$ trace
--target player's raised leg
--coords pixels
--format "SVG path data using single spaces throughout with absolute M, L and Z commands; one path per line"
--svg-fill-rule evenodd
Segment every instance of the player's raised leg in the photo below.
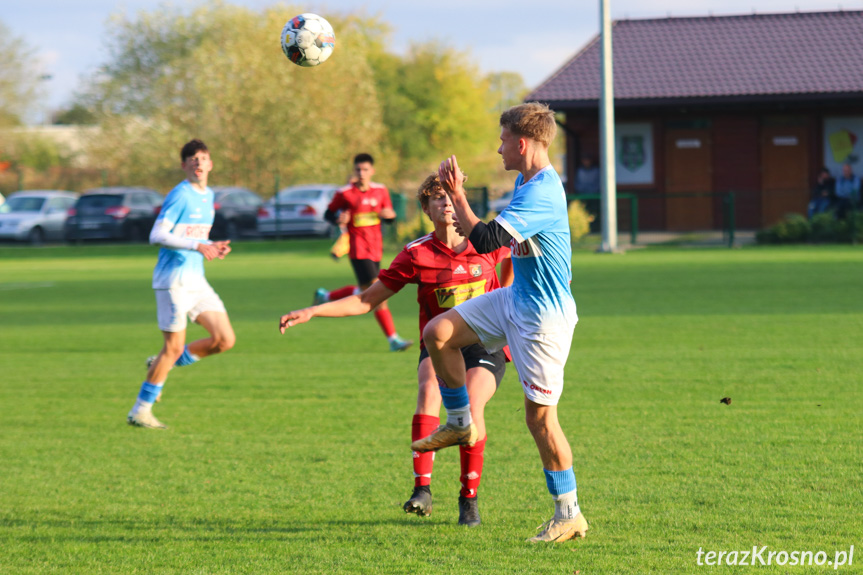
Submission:
M 472 421 L 468 391 L 465 385 L 466 373 L 461 348 L 480 342 L 479 338 L 455 310 L 451 310 L 432 319 L 423 331 L 423 338 L 437 374 L 442 400 L 447 412 L 447 422 L 427 437 L 412 443 L 411 448 L 418 452 L 432 451 L 458 444 L 474 445 L 478 438 L 478 431 Z
M 542 461 L 548 489 L 554 501 L 555 511 L 553 518 L 540 527 L 541 533 L 528 540 L 532 542 L 560 542 L 577 537 L 584 537 L 589 526 L 578 506 L 576 481 L 574 473 L 571 449 L 558 420 L 556 405 L 541 405 L 525 398 L 526 422 L 537 446 Z
M 186 346 L 188 354 L 194 357 L 194 361 L 230 350 L 235 345 L 236 337 L 228 316 L 226 312 L 214 311 L 206 311 L 197 315 L 194 320 L 209 333 L 209 337 L 199 339 Z

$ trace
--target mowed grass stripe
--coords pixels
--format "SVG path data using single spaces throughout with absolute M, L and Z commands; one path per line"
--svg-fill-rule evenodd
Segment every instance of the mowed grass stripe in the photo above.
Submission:
M 172 427 L 165 433 L 129 428 L 124 420 L 144 373 L 143 360 L 161 346 L 149 282 L 156 250 L 145 246 L 87 246 L 80 248 L 0 249 L 0 285 L 51 282 L 53 287 L 5 290 L 0 305 L 0 573 L 68 573 L 693 573 L 698 548 L 729 550 L 765 545 L 775 550 L 832 550 L 863 544 L 860 395 L 863 251 L 852 247 L 703 250 L 649 249 L 615 257 L 576 252 L 573 284 L 580 315 L 559 413 L 575 454 L 580 499 L 591 526 L 587 540 L 558 546 L 530 546 L 523 541 L 552 511 L 535 447 L 525 428 L 522 391 L 512 368 L 486 411 L 489 435 L 480 501 L 484 525 L 471 531 L 457 528 L 458 452 L 439 452 L 434 476 L 435 512 L 429 519 L 406 516 L 399 507 L 410 493 L 410 417 L 415 404 L 416 352 L 390 354 L 373 318 L 319 319 L 280 336 L 275 325 L 280 314 L 309 303 L 315 287 L 338 287 L 353 280 L 348 262 L 330 262 L 325 241 L 239 243 L 225 261 L 208 264 L 208 277 L 226 303 L 238 335 L 237 347 L 227 354 L 172 372 L 156 413 Z M 401 335 L 417 338 L 415 291 L 409 286 L 390 303 Z M 788 571 L 775 566 L 758 568 L 767 574 Z M 190 338 L 204 333 L 193 325 Z

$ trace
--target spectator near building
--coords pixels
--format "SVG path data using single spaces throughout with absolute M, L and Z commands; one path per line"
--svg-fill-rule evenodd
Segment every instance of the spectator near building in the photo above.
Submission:
M 847 163 L 842 166 L 842 175 L 836 180 L 835 187 L 835 193 L 837 205 L 837 216 L 842 219 L 850 209 L 855 209 L 859 203 L 860 198 L 861 182 L 859 176 L 855 175 L 851 165 Z

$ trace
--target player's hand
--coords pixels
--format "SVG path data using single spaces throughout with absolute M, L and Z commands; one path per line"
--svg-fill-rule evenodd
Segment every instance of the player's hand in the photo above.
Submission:
M 337 220 L 337 224 L 341 227 L 345 226 L 349 223 L 350 219 L 350 215 L 348 211 L 343 211 L 338 214 Z
M 300 310 L 292 311 L 284 315 L 280 319 L 279 330 L 281 334 L 285 333 L 286 329 L 309 321 L 313 316 L 310 308 L 306 308 Z
M 225 256 L 220 254 L 220 248 L 216 246 L 217 241 L 209 244 L 201 242 L 197 247 L 197 251 L 202 254 L 207 261 L 211 261 L 216 258 L 222 259 Z
M 438 173 L 441 184 L 444 189 L 448 194 L 459 193 L 464 193 L 463 186 L 465 180 L 465 176 L 460 169 L 457 162 L 456 156 L 452 155 L 441 163 L 439 167 Z
M 223 241 L 217 241 L 212 243 L 215 245 L 219 251 L 219 255 L 217 257 L 220 259 L 224 259 L 225 256 L 232 251 L 230 244 L 230 240 Z

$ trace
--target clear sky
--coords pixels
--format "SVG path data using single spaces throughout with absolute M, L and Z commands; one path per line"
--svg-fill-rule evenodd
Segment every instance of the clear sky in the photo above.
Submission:
M 401 51 L 413 41 L 439 39 L 456 48 L 468 50 L 482 71 L 512 71 L 520 73 L 530 88 L 535 87 L 559 68 L 599 31 L 599 0 L 536 0 L 532 2 L 504 0 L 311 0 L 306 4 L 297 3 L 303 11 L 316 13 L 361 11 L 381 17 L 393 27 L 394 51 Z M 55 108 L 68 104 L 80 83 L 81 76 L 91 72 L 106 59 L 103 37 L 106 22 L 110 14 L 157 10 L 163 2 L 140 0 L 0 0 L 0 20 L 19 38 L 38 50 L 44 69 L 35 73 L 51 75 L 44 85 L 49 95 L 45 106 Z M 610 0 L 613 19 L 753 13 L 863 9 L 863 0 L 773 0 L 650 0 Z M 280 4 L 272 0 L 226 0 L 228 4 L 244 5 L 254 9 Z M 191 7 L 200 4 L 200 0 L 176 0 L 170 5 Z

